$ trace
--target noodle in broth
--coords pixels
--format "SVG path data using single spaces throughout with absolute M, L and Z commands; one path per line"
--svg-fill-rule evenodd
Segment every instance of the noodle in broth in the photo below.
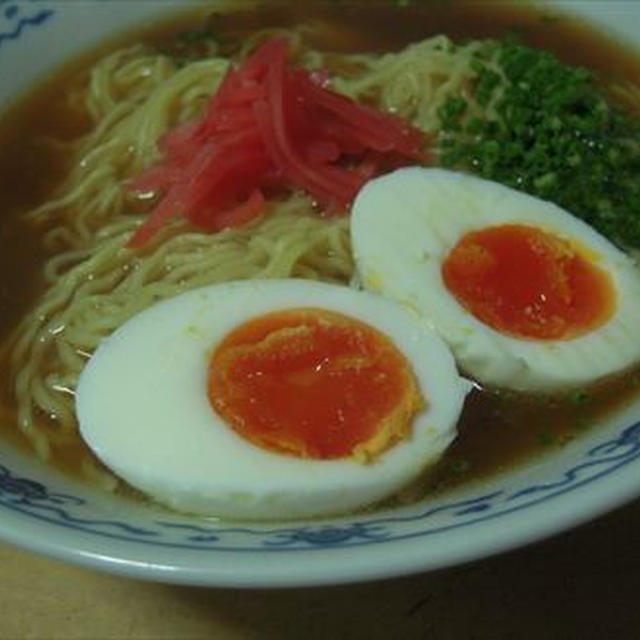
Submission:
M 72 168 L 53 198 L 26 214 L 27 221 L 44 231 L 44 244 L 50 255 L 43 267 L 45 291 L 2 349 L 2 359 L 11 362 L 19 428 L 42 459 L 50 459 L 58 451 L 79 446 L 73 392 L 84 363 L 101 341 L 131 317 L 155 302 L 204 285 L 235 279 L 301 277 L 350 284 L 354 275 L 347 218 L 323 219 L 309 197 L 297 191 L 270 201 L 265 217 L 244 227 L 207 235 L 177 221 L 164 228 L 143 250 L 135 251 L 125 246 L 152 203 L 127 192 L 127 182 L 159 160 L 157 141 L 165 132 L 200 115 L 229 68 L 230 60 L 212 47 L 206 58 L 182 63 L 148 45 L 134 45 L 106 54 L 93 65 L 85 84 L 70 96 L 71 103 L 91 120 L 90 132 L 68 145 Z M 470 88 L 476 76 L 472 62 L 478 55 L 499 77 L 503 73 L 487 51 L 487 40 L 472 40 L 459 46 L 443 34 L 430 37 L 391 54 L 329 53 L 305 45 L 305 28 L 295 31 L 261 30 L 245 40 L 240 56 L 245 55 L 266 37 L 286 34 L 295 62 L 311 68 L 326 68 L 332 72 L 331 87 L 337 92 L 405 118 L 437 142 L 440 109 L 451 94 L 464 96 L 469 105 L 466 118 L 493 113 L 499 90 L 488 104 L 478 105 Z M 117 484 L 85 450 L 83 466 L 88 475 L 110 489 Z M 637 88 L 622 88 L 617 92 L 629 101 L 637 97 Z
M 128 238 L 141 221 L 141 215 L 127 213 L 133 206 L 126 191 L 126 180 L 158 160 L 157 139 L 170 128 L 198 116 L 230 65 L 227 59 L 214 57 L 177 68 L 168 57 L 136 46 L 107 55 L 93 67 L 83 103 L 92 120 L 92 131 L 75 145 L 73 169 L 57 197 L 27 214 L 30 221 L 50 226 L 44 243 L 57 253 L 46 262 L 44 269 L 47 290 L 37 307 L 19 327 L 11 357 L 16 376 L 19 427 L 46 460 L 52 442 L 57 446 L 77 437 L 73 405 L 73 388 L 86 360 L 103 337 L 154 302 L 203 285 L 240 278 L 302 277 L 348 283 L 353 275 L 347 219 L 323 220 L 314 213 L 312 201 L 297 192 L 270 205 L 264 220 L 248 227 L 212 235 L 196 232 L 177 222 L 141 254 L 125 247 Z M 450 91 L 462 91 L 469 82 L 469 59 L 482 44 L 476 42 L 457 49 L 445 36 L 436 36 L 395 54 L 328 57 L 318 51 L 304 51 L 303 59 L 308 66 L 338 65 L 351 69 L 350 76 L 336 79 L 335 89 L 356 99 L 378 102 L 428 131 L 435 130 L 437 110 Z M 293 49 L 303 49 L 298 40 Z

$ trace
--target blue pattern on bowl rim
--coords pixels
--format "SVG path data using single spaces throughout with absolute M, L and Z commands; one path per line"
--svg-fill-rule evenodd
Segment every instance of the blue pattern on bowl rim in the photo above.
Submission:
M 415 513 L 408 515 L 363 516 L 343 524 L 315 524 L 311 522 L 293 527 L 232 527 L 209 523 L 204 519 L 186 518 L 182 521 L 157 520 L 139 525 L 115 520 L 96 519 L 86 515 L 96 507 L 84 498 L 53 491 L 40 482 L 21 477 L 0 463 L 0 506 L 57 525 L 93 534 L 102 537 L 191 550 L 258 551 L 302 550 L 361 546 L 438 534 L 509 514 L 563 495 L 601 478 L 640 458 L 640 422 L 622 430 L 616 438 L 604 441 L 588 450 L 580 461 L 557 477 L 546 482 L 515 489 L 502 488 L 466 499 L 432 505 L 426 504 Z M 436 516 L 439 522 L 431 524 Z
M 19 1 L 11 0 L 0 0 L 0 52 L 4 45 L 12 41 L 18 40 L 26 30 L 43 25 L 53 17 L 55 10 L 51 8 L 42 6 L 42 0 L 23 0 Z

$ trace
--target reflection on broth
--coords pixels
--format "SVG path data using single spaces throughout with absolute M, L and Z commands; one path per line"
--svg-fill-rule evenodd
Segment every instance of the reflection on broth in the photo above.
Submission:
M 257 220 L 217 233 L 206 233 L 190 220 L 173 218 L 138 250 L 126 246 L 132 234 L 158 205 L 160 198 L 130 190 L 130 183 L 164 160 L 156 142 L 175 127 L 201 117 L 232 62 L 242 60 L 260 43 L 273 36 L 287 39 L 291 62 L 301 68 L 327 70 L 331 88 L 363 104 L 404 119 L 424 135 L 427 162 L 468 170 L 475 166 L 485 178 L 499 179 L 484 158 L 469 158 L 469 123 L 488 136 L 480 120 L 490 112 L 499 114 L 506 73 L 497 38 L 509 32 L 531 47 L 552 50 L 564 63 L 587 67 L 606 80 L 595 92 L 632 113 L 640 104 L 638 89 L 630 85 L 640 74 L 640 58 L 578 23 L 537 10 L 479 3 L 412 3 L 400 9 L 388 2 L 350 3 L 280 3 L 233 12 L 203 11 L 119 37 L 55 73 L 6 113 L 0 129 L 0 306 L 1 371 L 0 418 L 2 437 L 28 448 L 67 472 L 103 484 L 106 488 L 134 494 L 100 465 L 79 437 L 72 398 L 77 378 L 100 340 L 155 302 L 203 285 L 248 278 L 308 278 L 348 286 L 355 274 L 348 215 L 335 215 L 328 204 L 312 200 L 303 190 L 278 183 L 276 190 L 263 187 L 267 206 Z M 492 475 L 567 443 L 638 394 L 639 368 L 592 385 L 540 395 L 476 387 L 467 398 L 458 426 L 458 436 L 438 464 L 397 499 L 412 500 Z M 629 149 L 620 164 L 620 175 L 640 169 L 638 123 L 616 111 L 610 149 Z M 612 230 L 609 239 L 633 251 L 634 239 Z M 480 76 L 493 83 L 484 97 L 477 91 Z M 338 163 L 345 171 L 356 164 L 355 153 Z M 606 217 L 596 210 L 587 221 L 597 227 Z M 570 196 L 555 190 L 559 196 L 564 207 Z M 608 235 L 610 228 L 603 222 L 599 231 Z

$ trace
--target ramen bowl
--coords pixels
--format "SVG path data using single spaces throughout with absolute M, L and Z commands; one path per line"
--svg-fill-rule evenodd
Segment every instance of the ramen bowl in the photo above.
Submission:
M 177 514 L 150 503 L 98 490 L 63 473 L 8 442 L 0 439 L 0 536 L 9 543 L 65 561 L 147 580 L 226 587 L 282 587 L 336 584 L 404 575 L 455 565 L 531 543 L 587 521 L 640 495 L 640 398 L 634 398 L 600 420 L 599 424 L 561 446 L 480 480 L 466 483 L 422 500 L 339 517 L 261 523 L 228 521 Z M 80 2 L 0 2 L 0 99 L 6 105 L 55 67 L 111 36 L 185 8 L 185 2 L 111 3 L 97 0 Z M 593 21 L 612 36 L 635 43 L 640 7 L 630 2 L 544 3 Z

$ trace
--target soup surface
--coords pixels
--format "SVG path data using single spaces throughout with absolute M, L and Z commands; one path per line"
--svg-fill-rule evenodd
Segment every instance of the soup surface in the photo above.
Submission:
M 351 72 L 342 55 L 362 52 L 385 53 L 442 33 L 455 42 L 501 37 L 511 32 L 529 46 L 551 50 L 564 62 L 589 68 L 599 77 L 626 83 L 640 78 L 640 58 L 585 26 L 550 14 L 500 3 L 410 3 L 402 8 L 391 2 L 333 3 L 279 3 L 230 13 L 205 11 L 121 36 L 51 75 L 4 115 L 0 128 L 0 212 L 0 339 L 6 346 L 2 353 L 0 392 L 0 427 L 3 437 L 24 447 L 34 443 L 15 426 L 18 421 L 11 358 L 15 327 L 32 311 L 50 285 L 42 268 L 58 249 L 45 236 L 57 223 L 31 224 L 24 215 L 56 195 L 78 161 L 76 140 L 91 132 L 94 123 L 82 101 L 93 66 L 113 52 L 138 44 L 181 68 L 213 52 L 219 56 L 238 56 L 242 43 L 259 31 L 291 29 L 301 36 L 302 47 L 330 53 L 324 59 L 331 73 Z M 459 425 L 459 435 L 436 468 L 401 497 L 410 500 L 495 473 L 563 445 L 636 396 L 640 387 L 640 369 L 581 389 L 549 395 L 531 395 L 476 387 L 467 399 Z M 75 475 L 86 475 L 92 456 L 76 433 L 69 436 L 57 423 L 60 417 L 36 409 L 34 419 L 53 435 L 46 455 L 51 463 Z M 151 208 L 145 200 L 125 197 L 123 207 L 136 216 Z M 349 284 L 350 270 L 337 268 L 321 278 Z M 58 392 L 71 396 L 73 388 L 60 381 Z M 325 244 L 316 250 L 332 255 L 337 250 Z M 292 273 L 316 278 L 312 268 Z

